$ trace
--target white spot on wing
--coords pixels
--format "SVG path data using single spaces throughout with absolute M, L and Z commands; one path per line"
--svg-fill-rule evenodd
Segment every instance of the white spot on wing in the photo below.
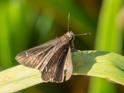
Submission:
M 26 50 L 25 54 L 27 58 L 28 56 L 28 52 Z

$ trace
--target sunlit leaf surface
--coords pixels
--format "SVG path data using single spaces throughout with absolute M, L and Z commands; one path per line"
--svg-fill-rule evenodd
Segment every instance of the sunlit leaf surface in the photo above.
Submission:
M 104 78 L 115 82 L 120 84 L 124 85 L 124 57 L 118 54 L 109 52 L 99 51 L 92 50 L 88 51 L 82 51 L 74 52 L 72 56 L 73 56 L 73 60 L 74 70 L 73 75 L 83 75 L 94 76 Z M 17 91 L 33 86 L 40 83 L 43 83 L 43 80 L 41 79 L 41 75 L 39 71 L 34 69 L 29 68 L 21 65 L 19 65 L 8 69 L 1 72 L 0 73 L 0 93 L 16 92 Z

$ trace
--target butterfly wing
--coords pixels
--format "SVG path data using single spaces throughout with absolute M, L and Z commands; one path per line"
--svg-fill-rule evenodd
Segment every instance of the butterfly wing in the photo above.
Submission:
M 66 58 L 64 67 L 65 73 L 65 80 L 69 80 L 71 76 L 73 71 L 73 67 L 71 55 L 71 48 L 69 46 L 68 52 Z
M 71 38 L 70 33 L 68 33 L 64 35 L 58 39 L 56 39 L 44 44 L 30 49 L 22 52 L 20 53 L 16 56 L 16 60 L 20 63 L 26 66 L 38 69 L 41 71 L 42 75 L 42 79 L 47 82 L 55 82 L 60 83 L 64 81 L 64 76 L 66 81 L 67 80 L 71 77 L 72 72 L 72 68 L 71 53 L 71 47 L 70 49 L 72 37 Z
M 69 45 L 65 45 L 61 47 L 53 56 L 49 62 L 44 69 L 42 73 L 42 79 L 47 82 L 49 81 L 52 82 L 60 83 L 64 81 L 64 75 L 65 77 L 64 73 L 65 74 L 64 66 L 66 61 L 66 57 L 67 58 L 70 51 L 70 49 Z M 70 79 L 70 74 L 69 77 Z
M 38 69 L 40 68 L 40 70 L 43 70 L 48 61 L 52 56 L 54 51 L 58 50 L 57 49 L 56 45 L 58 44 L 58 39 L 54 39 L 56 40 L 49 41 L 49 42 L 42 45 L 40 45 L 36 47 L 30 49 L 22 52 L 18 54 L 17 53 L 16 59 L 19 63 L 24 65 L 30 67 Z M 49 54 L 49 58 L 48 56 Z

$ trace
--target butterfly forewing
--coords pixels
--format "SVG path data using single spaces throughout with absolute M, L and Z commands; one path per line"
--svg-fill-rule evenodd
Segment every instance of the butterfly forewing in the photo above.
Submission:
M 63 46 L 55 53 L 54 54 L 49 62 L 44 69 L 42 75 L 43 80 L 52 82 L 56 82 L 59 83 L 64 81 L 64 70 L 65 60 L 68 52 L 69 46 L 70 45 L 65 45 Z
M 71 55 L 71 48 L 69 46 L 68 52 L 66 58 L 64 67 L 65 73 L 65 80 L 69 80 L 71 76 L 73 71 L 73 67 Z
M 55 46 L 57 43 L 57 39 L 50 41 L 46 44 L 46 43 L 42 45 L 40 45 L 36 47 L 30 49 L 22 52 L 18 54 L 17 53 L 16 59 L 19 63 L 29 67 L 36 68 L 38 65 L 43 63 L 45 61 L 40 61 L 43 60 L 44 57 L 49 54 L 52 54 L 56 47 Z

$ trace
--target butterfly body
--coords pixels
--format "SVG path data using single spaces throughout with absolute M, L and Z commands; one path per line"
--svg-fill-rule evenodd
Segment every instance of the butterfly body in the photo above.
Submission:
M 67 32 L 67 33 L 60 37 L 50 41 L 46 43 L 35 47 L 22 52 L 18 54 L 17 53 L 16 59 L 19 63 L 28 67 L 34 68 L 40 70 L 41 74 L 41 78 L 46 82 L 53 82 L 60 83 L 69 79 L 71 79 L 70 78 L 72 74 L 73 68 L 71 56 L 71 49 L 73 46 L 73 41 L 75 36 L 73 32 Z

